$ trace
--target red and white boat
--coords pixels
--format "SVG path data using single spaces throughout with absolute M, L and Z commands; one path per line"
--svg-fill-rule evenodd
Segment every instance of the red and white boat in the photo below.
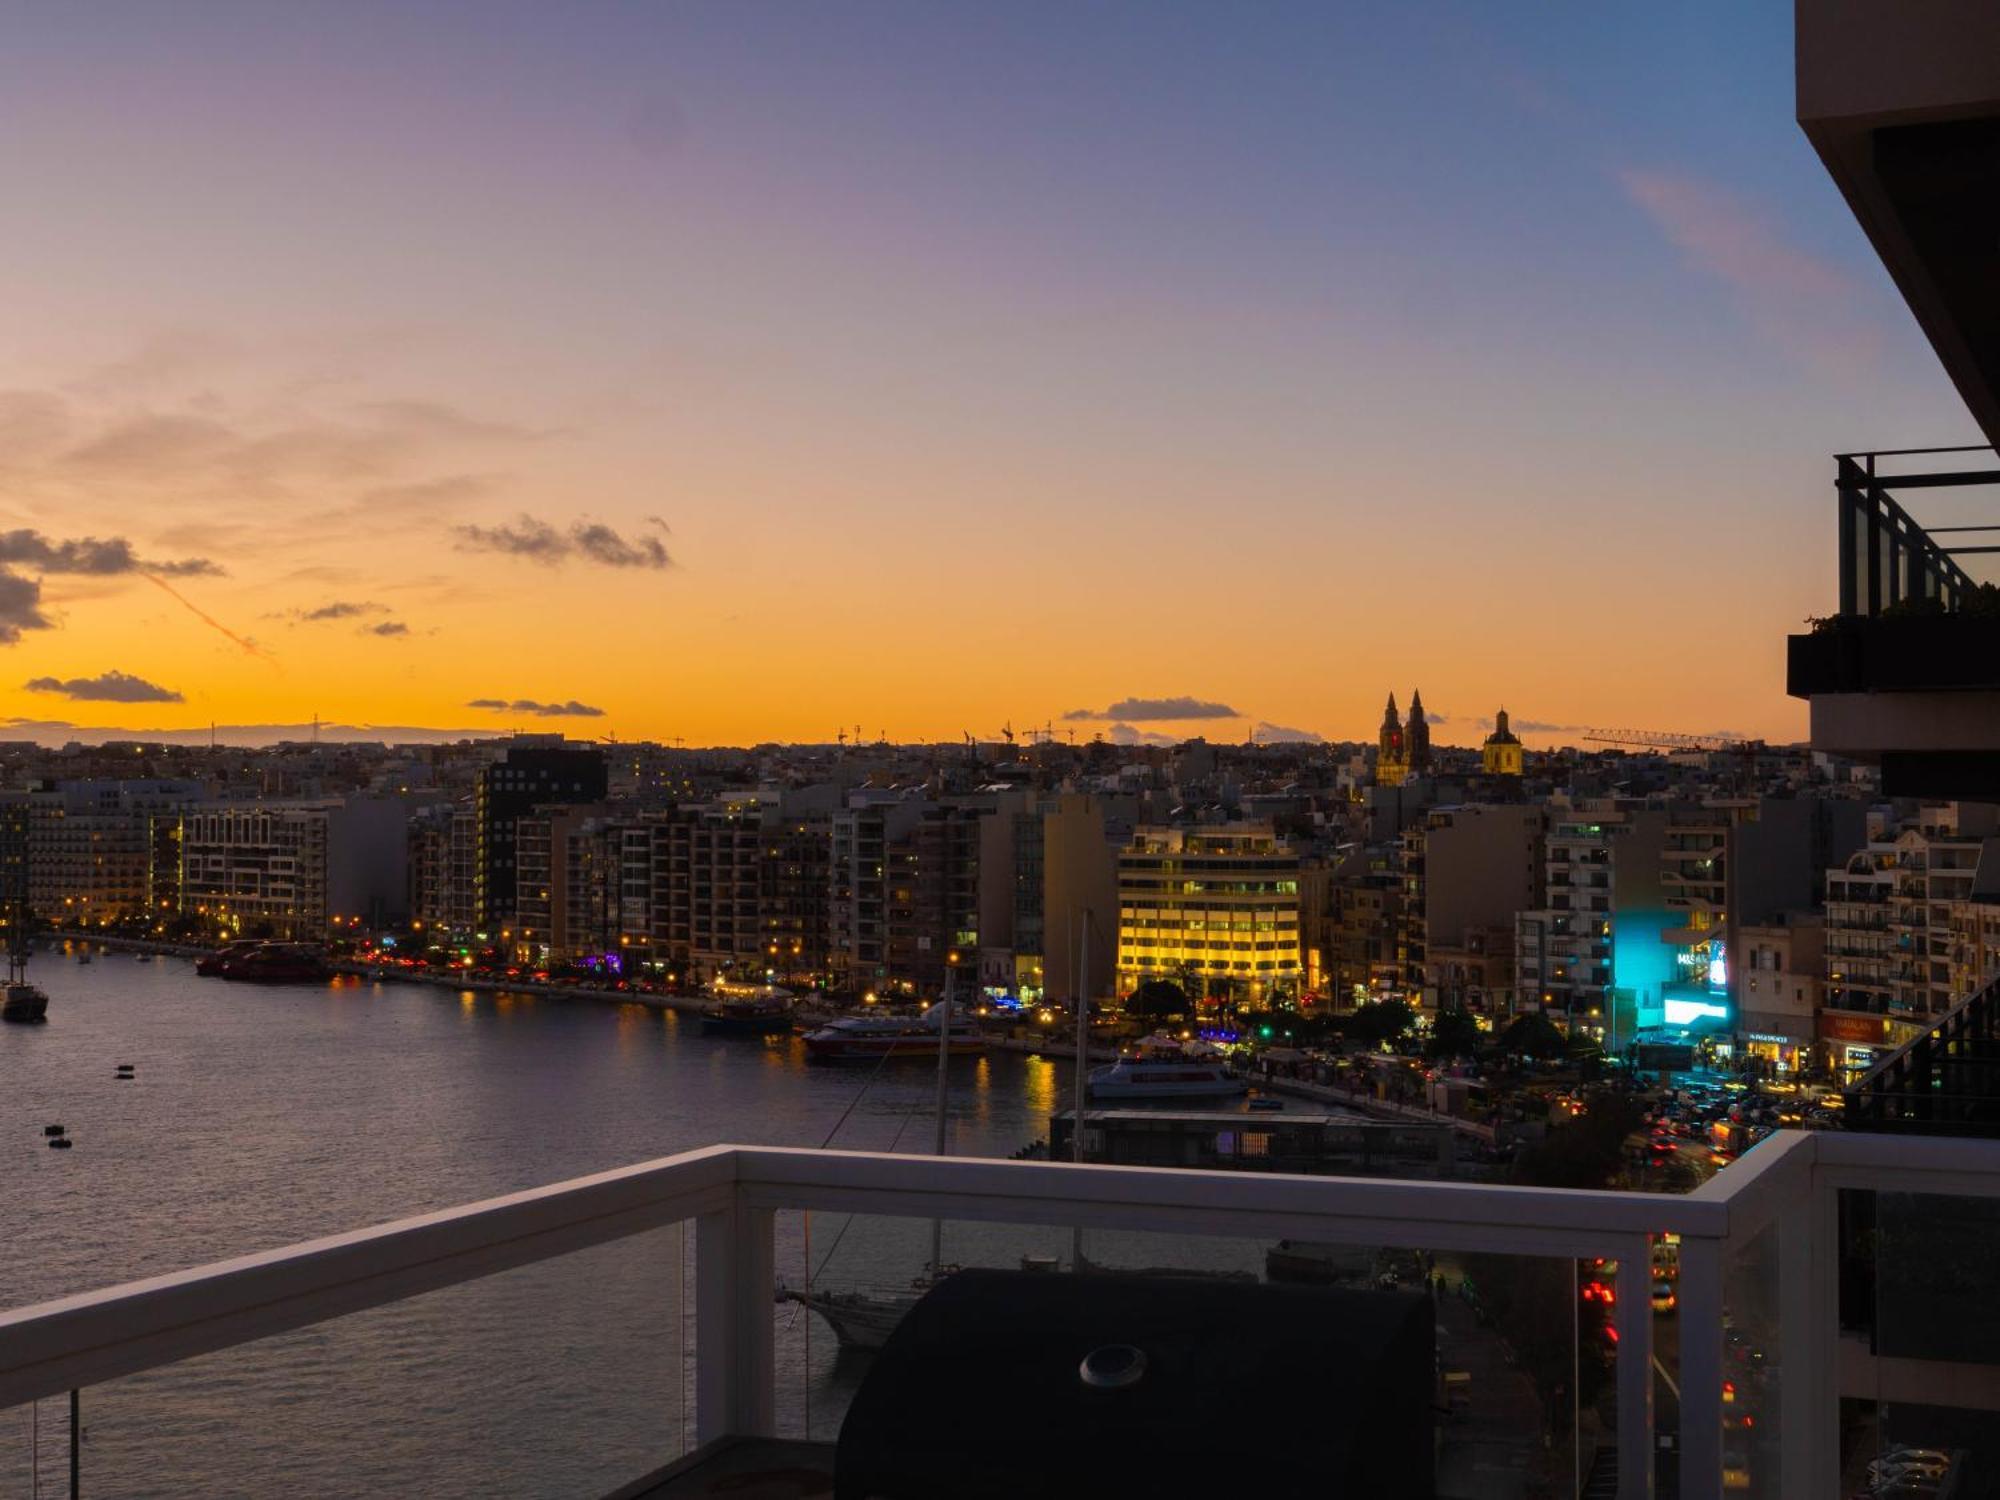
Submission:
M 935 1058 L 939 1049 L 938 1027 L 945 1022 L 945 1006 L 940 1002 L 919 1016 L 863 1014 L 845 1016 L 805 1035 L 804 1041 L 810 1058 L 824 1060 L 874 1060 L 886 1056 Z M 984 1037 L 961 1010 L 951 1016 L 945 1042 L 947 1055 L 970 1055 L 983 1051 Z

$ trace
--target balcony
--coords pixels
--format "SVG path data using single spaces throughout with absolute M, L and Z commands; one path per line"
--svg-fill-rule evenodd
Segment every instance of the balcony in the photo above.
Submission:
M 741 1488 L 746 1469 L 783 1469 L 796 1487 L 829 1472 L 853 1368 L 811 1352 L 813 1317 L 773 1301 L 782 1266 L 808 1274 L 829 1240 L 892 1226 L 919 1243 L 930 1220 L 945 1221 L 968 1262 L 1011 1266 L 1089 1236 L 1089 1263 L 1145 1266 L 1152 1305 L 1189 1294 L 1186 1273 L 1279 1242 L 1424 1251 L 1438 1265 L 1520 1261 L 1545 1267 L 1567 1314 L 1580 1266 L 1614 1303 L 1602 1341 L 1567 1349 L 1577 1371 L 1613 1351 L 1601 1394 L 1582 1415 L 1598 1441 L 1573 1459 L 1594 1494 L 1832 1496 L 1847 1493 L 1867 1454 L 1841 1453 L 1842 1399 L 1931 1399 L 1965 1375 L 1967 1350 L 1936 1366 L 1876 1318 L 1871 1343 L 1844 1336 L 1840 1220 L 1862 1194 L 1879 1232 L 1916 1193 L 1987 1206 L 2000 1197 L 2000 1143 L 1780 1131 L 1687 1196 L 1404 1181 L 1063 1165 L 722 1146 L 0 1314 L 0 1408 L 37 1403 L 28 1419 L 53 1476 L 69 1463 L 73 1493 L 150 1492 L 208 1447 L 236 1465 L 229 1492 L 300 1490 L 288 1462 L 310 1446 L 349 1489 L 383 1493 L 563 1493 L 662 1497 Z M 1530 1380 L 1489 1328 L 1447 1296 L 1437 1302 L 1443 1391 L 1436 1482 L 1408 1493 L 1474 1496 L 1519 1492 L 1510 1464 L 1547 1461 L 1519 1401 Z M 967 1421 L 942 1434 L 969 1474 L 1019 1457 L 1073 1390 L 966 1390 Z M 518 1336 L 535 1356 L 494 1377 L 495 1403 L 520 1400 L 523 1419 L 439 1403 L 441 1347 L 424 1330 L 471 1325 Z M 384 1417 L 365 1409 L 387 1372 L 359 1352 L 388 1348 L 416 1358 L 424 1383 Z M 1204 1432 L 1249 1479 L 1294 1432 Z M 658 1385 L 630 1390 L 602 1369 L 603 1351 L 640 1344 L 658 1361 Z M 1652 1305 L 1653 1249 L 1678 1235 L 1677 1314 L 1657 1318 Z M 619 1243 L 635 1251 L 623 1291 L 592 1257 Z M 203 1393 L 193 1416 L 159 1414 L 177 1382 Z M 1997 1387 L 1998 1356 L 1979 1366 L 1981 1392 Z M 803 1212 L 837 1220 L 815 1242 Z M 996 1403 L 1029 1423 L 970 1415 Z M 1328 1345 L 1325 1360 L 1340 1367 L 1353 1352 Z M 546 1482 L 528 1483 L 518 1465 L 533 1461 Z M 1058 1350 L 1060 1370 L 1088 1351 Z M 808 1377 L 844 1368 L 831 1387 Z M 477 1300 L 511 1285 L 511 1301 Z
M 1991 587 L 1969 573 L 1961 560 L 2000 554 L 2000 525 L 1984 522 L 1983 490 L 2000 482 L 1991 447 L 1884 451 L 1836 456 L 1840 610 L 1809 633 L 1788 638 L 1788 693 L 1811 701 L 1813 748 L 1880 761 L 1889 794 L 1971 797 L 2000 790 L 1991 754 L 2000 747 L 2000 619 Z M 1913 490 L 1931 492 L 1949 524 L 1921 525 L 1895 497 Z

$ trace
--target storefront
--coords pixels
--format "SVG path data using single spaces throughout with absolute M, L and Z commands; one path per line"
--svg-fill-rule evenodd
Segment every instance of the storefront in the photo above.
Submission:
M 1745 1030 L 1739 1034 L 1743 1056 L 1766 1064 L 1774 1076 L 1789 1076 L 1797 1072 L 1811 1057 L 1811 1037 L 1802 1039 L 1777 1033 Z
M 1826 1065 L 1842 1084 L 1855 1082 L 1893 1049 L 1886 1017 L 1840 1012 L 1821 1012 L 1818 1024 L 1818 1034 Z

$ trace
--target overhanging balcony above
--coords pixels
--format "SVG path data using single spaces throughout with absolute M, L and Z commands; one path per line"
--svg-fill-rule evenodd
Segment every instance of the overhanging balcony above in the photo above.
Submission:
M 1788 640 L 1788 692 L 1810 701 L 1813 748 L 1881 763 L 1885 793 L 1971 799 L 2000 795 L 2000 599 L 1990 582 L 2000 550 L 2000 510 L 1987 497 L 2000 478 L 1990 447 L 1846 453 L 1837 457 L 1839 612 Z M 1920 525 L 1897 496 L 1923 491 L 1933 523 Z
M 1797 119 L 1989 440 L 2000 441 L 2000 10 L 1985 0 L 1799 0 L 1797 7 Z

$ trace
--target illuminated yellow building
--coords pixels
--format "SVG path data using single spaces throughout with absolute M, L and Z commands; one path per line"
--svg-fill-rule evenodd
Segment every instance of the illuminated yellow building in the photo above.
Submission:
M 1482 748 L 1482 769 L 1486 775 L 1520 777 L 1524 772 L 1524 748 L 1520 740 L 1511 732 L 1507 711 L 1503 708 L 1496 714 L 1494 731 L 1485 739 Z
M 1169 979 L 1181 984 L 1194 998 L 1232 996 L 1258 1002 L 1296 988 L 1300 975 L 1300 856 L 1267 823 L 1244 823 L 1193 828 L 1140 828 L 1118 858 L 1119 927 L 1118 978 L 1120 992 L 1128 994 L 1147 979 Z

